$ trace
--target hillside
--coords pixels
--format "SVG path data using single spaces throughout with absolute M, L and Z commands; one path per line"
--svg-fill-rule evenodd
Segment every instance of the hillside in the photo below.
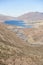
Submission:
M 37 12 L 30 12 L 28 13 L 27 13 L 18 17 L 18 19 L 23 20 L 28 23 L 33 22 L 37 22 L 43 20 L 43 13 Z
M 43 45 L 35 46 L 29 45 L 29 43 L 24 41 L 17 36 L 16 33 L 8 29 L 7 30 L 7 26 L 8 25 L 0 24 L 0 64 L 3 65 L 43 65 Z
M 6 20 L 13 20 L 17 18 L 15 17 L 7 16 L 3 15 L 0 14 L 0 22 L 4 22 Z
M 28 41 L 29 43 L 29 39 L 31 44 L 33 41 L 34 45 L 35 43 L 38 44 L 38 43 L 41 44 L 43 44 L 43 26 L 38 27 L 40 28 L 29 28 L 31 29 L 27 28 L 23 30 L 25 35 L 28 37 Z
M 35 22 L 43 21 L 43 13 L 41 12 L 28 12 L 30 13 L 26 13 L 20 16 L 16 17 L 7 16 L 3 15 L 0 14 L 0 22 L 7 20 L 15 20 L 13 19 L 19 20 L 17 19 L 22 20 L 23 20 L 28 23 Z

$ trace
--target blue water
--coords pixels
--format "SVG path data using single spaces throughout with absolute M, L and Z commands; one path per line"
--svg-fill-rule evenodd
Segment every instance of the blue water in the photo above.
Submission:
M 19 26 L 26 28 L 32 28 L 32 26 L 30 25 L 25 25 L 27 24 L 23 21 L 19 20 L 7 20 L 3 23 L 10 25 L 14 25 Z

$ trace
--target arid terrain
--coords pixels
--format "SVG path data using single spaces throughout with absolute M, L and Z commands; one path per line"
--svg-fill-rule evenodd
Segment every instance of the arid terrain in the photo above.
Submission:
M 34 44 L 36 41 L 39 41 L 40 42 L 40 44 L 37 44 L 38 46 L 31 45 L 30 43 L 32 40 L 29 40 L 29 42 L 28 41 L 23 41 L 22 39 L 16 35 L 18 33 L 11 30 L 7 29 L 8 27 L 7 25 L 4 25 L 4 24 L 0 24 L 0 65 L 43 65 L 43 44 L 41 44 L 41 43 L 43 43 L 43 27 L 40 27 L 39 29 L 31 29 L 31 30 L 28 30 L 28 29 L 23 30 L 24 33 L 25 33 L 25 35 L 29 36 L 28 35 L 31 35 L 28 39 L 30 39 L 30 37 L 32 36 L 32 39 L 34 39 L 35 40 Z M 26 33 L 26 31 L 29 32 L 29 34 L 28 33 Z M 33 34 L 34 33 L 34 34 Z M 40 41 L 41 41 L 41 42 Z M 33 42 L 32 43 L 33 43 Z M 41 44 L 41 45 L 40 45 Z
M 32 13 L 28 13 L 16 18 L 8 16 L 10 17 L 7 16 L 1 15 L 0 16 L 0 65 L 43 65 L 43 13 L 37 13 L 39 12 L 34 13 L 30 12 Z M 15 26 L 5 24 L 4 21 L 9 20 L 14 20 L 17 19 L 22 20 L 28 24 L 34 26 L 31 28 L 20 28 L 22 27 L 18 26 L 13 25 Z
M 28 23 L 37 22 L 41 20 L 43 20 L 43 12 L 28 12 L 30 13 L 25 13 L 25 14 L 18 17 L 18 19 L 23 20 Z
M 3 15 L 0 14 L 0 22 L 4 22 L 5 20 L 9 20 L 16 19 L 16 17 L 7 16 Z

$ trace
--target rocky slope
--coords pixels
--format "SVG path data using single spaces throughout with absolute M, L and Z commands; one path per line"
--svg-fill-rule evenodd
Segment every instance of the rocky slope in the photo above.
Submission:
M 40 28 L 29 28 L 31 29 L 27 28 L 23 30 L 25 35 L 28 37 L 28 41 L 29 39 L 32 44 L 32 42 L 37 44 L 37 42 L 41 44 L 43 44 L 43 26 L 38 27 Z
M 8 29 L 7 30 L 7 25 L 1 24 L 0 25 L 0 65 L 43 65 L 43 45 L 41 45 L 37 47 L 38 46 L 33 46 L 29 45 L 29 43 L 24 41 L 17 36 L 16 33 Z

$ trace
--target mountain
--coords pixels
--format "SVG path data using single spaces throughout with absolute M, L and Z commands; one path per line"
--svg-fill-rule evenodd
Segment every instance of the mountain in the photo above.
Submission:
M 0 14 L 0 22 L 2 22 L 6 20 L 22 20 L 26 22 L 27 23 L 36 22 L 43 21 L 43 13 L 39 12 L 30 12 L 28 13 L 27 13 L 23 15 L 16 17 L 7 16 L 3 15 Z
M 18 26 L 14 26 L 8 25 L 1 23 L 0 24 L 0 65 L 43 65 L 43 24 L 42 26 L 43 23 L 40 23 L 40 26 L 39 24 L 35 23 L 36 26 L 37 28 L 33 27 L 35 28 L 21 28 Z M 4 22 L 6 20 L 13 20 L 15 19 L 18 20 L 16 19 L 23 20 L 27 23 L 34 22 L 32 21 L 37 22 L 43 22 L 43 13 L 35 12 L 32 12 L 28 13 L 18 17 L 17 18 L 8 16 L 0 15 L 0 22 Z M 39 26 L 37 27 L 37 26 L 38 24 Z
M 31 22 L 37 22 L 42 20 L 43 22 L 43 13 L 37 12 L 29 12 L 31 13 L 27 13 L 18 17 L 18 19 L 23 20 L 28 23 Z
M 0 23 L 0 65 L 43 65 L 43 45 L 39 45 L 35 46 L 34 45 L 30 45 L 30 42 L 27 42 L 26 40 L 26 42 L 22 40 L 22 39 L 18 37 L 14 31 L 15 30 L 11 30 L 7 29 L 9 27 L 7 25 L 3 24 Z M 32 31 L 33 30 L 29 31 L 32 32 Z M 35 30 L 35 32 L 36 32 L 36 31 Z M 38 32 L 39 32 L 39 31 L 38 30 Z
M 3 15 L 0 14 L 0 22 L 4 22 L 6 20 L 13 20 L 17 18 L 15 17 L 7 16 Z
M 23 29 L 24 33 L 28 38 L 28 43 L 30 40 L 30 43 L 35 44 L 43 44 L 43 26 L 39 26 L 38 28 L 32 28 L 28 29 L 30 28 Z

